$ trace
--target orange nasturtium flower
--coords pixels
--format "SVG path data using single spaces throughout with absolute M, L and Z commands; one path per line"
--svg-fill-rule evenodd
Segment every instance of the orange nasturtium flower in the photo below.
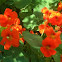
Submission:
M 47 9 L 47 7 L 43 7 L 45 8 L 42 8 L 41 12 L 44 13 L 45 13 L 50 10 Z
M 47 36 L 48 37 L 49 37 L 55 40 L 55 41 L 57 45 L 61 44 L 61 40 L 60 37 L 61 31 L 55 32 L 53 29 L 53 27 L 50 27 L 44 30 L 46 31 L 44 32 Z
M 43 14 L 43 18 L 45 19 L 49 19 L 49 17 L 53 11 L 52 10 L 48 10 L 45 6 L 41 11 Z
M 39 27 L 39 30 L 40 34 L 44 33 L 44 31 L 50 26 L 42 24 L 40 25 L 39 25 L 38 29 Z
M 1 34 L 1 35 L 3 38 L 0 43 L 2 45 L 3 45 L 5 50 L 9 50 L 9 49 L 11 46 L 16 47 L 20 46 L 19 45 L 19 32 L 16 30 L 15 29 L 13 30 L 9 28 L 8 28 L 4 30 L 3 30 Z
M 17 25 L 17 24 L 11 27 L 11 28 L 16 30 L 20 33 L 18 34 L 21 34 L 22 38 L 18 39 L 21 40 L 24 44 L 24 40 L 25 41 L 23 37 L 22 32 L 26 30 L 24 27 L 23 29 L 21 25 Z
M 52 13 L 53 16 L 50 16 L 48 20 L 48 22 L 52 24 L 52 25 L 56 25 L 61 26 L 62 24 L 62 14 L 61 14 L 57 12 L 53 15 Z
M 55 25 L 61 26 L 62 24 L 62 14 L 61 13 L 57 11 L 49 10 L 48 9 L 44 7 L 41 11 L 43 14 L 43 18 L 46 19 L 47 19 L 48 23 L 52 23 L 50 24 Z
M 11 10 L 13 9 L 6 8 L 4 14 L 5 15 L 7 16 L 8 20 L 7 19 L 7 24 L 11 25 L 14 24 L 14 20 L 18 17 L 17 13 L 14 11 Z
M 19 21 L 18 16 L 16 12 L 14 11 L 11 10 L 13 9 L 6 8 L 4 14 L 5 15 L 0 15 L 1 16 L 0 19 L 0 25 L 4 27 L 9 26 L 7 25 L 11 25 L 15 23 L 20 24 L 20 19 Z
M 42 24 L 38 26 L 40 34 L 44 33 L 45 29 L 50 26 L 48 26 L 48 21 L 45 21 L 44 24 Z
M 7 25 L 6 21 L 7 23 L 7 16 L 0 14 L 0 25 L 2 26 L 6 26 Z
M 42 42 L 42 48 L 41 46 L 40 50 L 44 55 L 46 57 L 50 57 L 51 55 L 55 55 L 56 53 L 56 51 L 54 49 L 57 47 L 55 41 L 52 39 L 48 37 L 46 37 Z
M 39 27 L 39 31 L 42 35 L 43 32 L 44 34 L 45 26 L 46 25 L 43 24 L 39 25 L 38 29 Z
M 62 2 L 60 2 L 59 1 L 57 10 L 60 11 L 62 10 Z
M 24 27 L 23 29 L 21 25 L 16 25 L 18 24 L 14 25 L 10 28 L 17 30 L 22 36 L 22 32 L 26 30 Z

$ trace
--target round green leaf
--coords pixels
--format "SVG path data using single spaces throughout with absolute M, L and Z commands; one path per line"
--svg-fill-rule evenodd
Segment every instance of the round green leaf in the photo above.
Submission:
M 27 1 L 29 0 L 13 0 L 16 7 L 20 9 L 23 8 L 27 5 L 31 3 L 31 0 Z
M 42 39 L 39 35 L 28 33 L 30 32 L 27 31 L 23 32 L 24 39 L 32 46 L 32 47 L 39 48 L 42 46 Z

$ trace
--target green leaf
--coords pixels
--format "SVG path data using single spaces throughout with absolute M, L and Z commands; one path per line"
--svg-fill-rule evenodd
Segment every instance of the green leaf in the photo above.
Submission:
M 39 48 L 40 48 L 42 44 L 42 39 L 39 35 L 28 33 L 30 32 L 26 31 L 24 32 L 23 33 L 24 38 L 32 47 Z
M 49 8 L 49 3 L 51 3 L 53 1 L 51 0 L 46 1 L 48 0 L 36 0 L 35 3 L 37 4 L 34 9 L 34 12 L 41 12 L 41 9 L 45 7 Z
M 27 1 L 29 0 L 13 0 L 15 5 L 17 8 L 21 9 L 30 4 L 32 0 Z
M 47 62 L 51 62 L 49 61 L 53 62 L 52 61 L 51 57 L 46 57 L 45 60 Z
M 60 44 L 59 47 L 60 48 L 62 49 L 62 44 Z
M 23 37 L 20 33 L 19 36 L 21 39 Z
M 40 50 L 40 48 L 38 49 L 32 47 L 26 42 L 25 46 L 24 44 L 23 52 L 24 56 L 29 58 L 29 61 L 34 62 L 45 62 L 43 55 Z
M 54 55 L 53 56 L 55 62 L 60 62 L 60 53 L 57 51 L 58 52 Z
M 38 20 L 39 22 L 38 18 L 36 18 L 34 14 L 31 15 L 26 17 L 22 20 L 23 24 L 26 29 L 32 29 L 30 30 L 34 29 L 34 27 L 38 26 Z
M 61 55 L 62 53 L 62 45 L 59 45 L 58 49 L 57 47 L 56 49 Z
M 0 51 L 0 61 L 3 57 L 1 53 Z
M 5 62 L 28 62 L 28 59 L 25 57 L 24 56 L 22 52 L 18 57 L 14 58 L 12 56 L 8 56 L 4 58 L 4 56 L 2 61 Z
M 0 51 L 3 51 L 4 50 L 4 46 L 0 45 Z
M 29 12 L 20 12 L 19 14 L 21 18 L 24 18 L 31 15 L 33 13 Z M 21 17 L 21 15 L 22 15 L 22 16 Z
M 0 40 L 1 42 L 2 38 L 0 35 Z
M 14 4 L 13 0 L 9 0 L 4 3 L 8 5 L 13 5 Z
M 38 20 L 44 21 L 43 20 L 43 14 L 40 12 L 34 12 L 35 16 L 38 18 L 40 19 Z M 38 22 L 42 23 L 40 21 Z
M 5 0 L 0 0 L 0 5 L 4 3 L 5 2 L 7 1 Z
M 62 41 L 62 32 L 60 36 L 60 37 Z
M 50 8 L 51 9 L 52 9 L 56 11 L 57 11 L 58 3 L 61 1 L 59 0 L 53 0 L 53 2 L 49 4 Z
M 29 61 L 26 57 L 22 56 L 21 57 L 17 57 L 16 60 L 16 62 L 29 62 Z
M 18 46 L 20 47 L 12 47 L 8 50 L 4 50 L 3 53 L 4 51 L 3 56 L 4 57 L 10 56 L 15 57 L 19 56 L 20 52 L 21 54 L 22 49 L 22 45 Z
M 0 26 L 0 38 L 1 36 L 2 29 L 3 30 L 7 28 L 5 27 Z
M 5 58 L 4 57 L 2 61 L 5 62 L 14 62 L 12 56 L 9 56 Z

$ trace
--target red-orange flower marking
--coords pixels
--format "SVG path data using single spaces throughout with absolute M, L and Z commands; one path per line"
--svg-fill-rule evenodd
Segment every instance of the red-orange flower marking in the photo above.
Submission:
M 9 28 L 8 28 L 4 30 L 3 30 L 1 34 L 1 35 L 3 38 L 1 42 L 0 43 L 2 45 L 4 45 L 4 49 L 6 50 L 10 50 L 8 49 L 12 46 L 11 45 L 14 47 L 18 47 L 19 45 L 19 32 L 17 30 L 13 30 Z
M 40 50 L 44 55 L 46 57 L 50 57 L 51 55 L 55 55 L 56 53 L 56 51 L 54 49 L 57 47 L 55 41 L 52 39 L 48 37 L 47 37 L 42 41 L 42 45 L 43 45 L 40 49 Z
M 31 34 L 35 34 L 34 33 L 31 29 L 30 32 Z

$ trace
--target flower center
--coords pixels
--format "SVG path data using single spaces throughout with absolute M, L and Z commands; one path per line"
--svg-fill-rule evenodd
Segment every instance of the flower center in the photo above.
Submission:
M 54 35 L 49 36 L 54 39 L 55 39 L 56 36 Z
M 56 17 L 56 21 L 58 21 L 58 17 L 56 15 L 55 19 Z
M 8 16 L 8 20 L 11 20 L 11 16 L 9 14 Z
M 8 40 L 12 40 L 12 36 L 10 35 L 8 36 L 7 37 Z
M 8 17 L 9 20 L 11 20 L 11 17 Z
M 49 45 L 48 47 L 47 45 L 46 49 L 50 49 Z

